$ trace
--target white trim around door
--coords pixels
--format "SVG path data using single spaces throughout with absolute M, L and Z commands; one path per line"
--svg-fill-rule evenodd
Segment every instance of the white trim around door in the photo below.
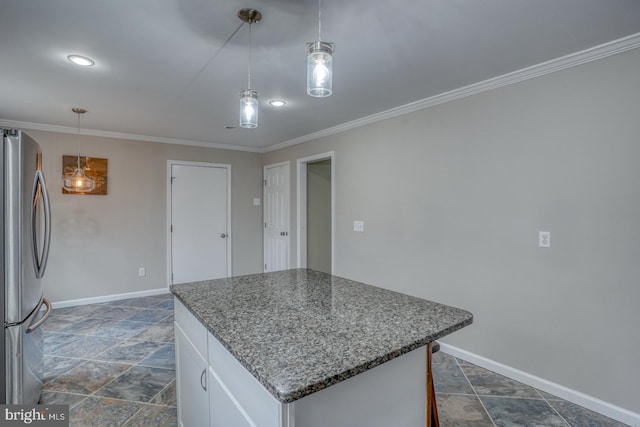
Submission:
M 172 283 L 172 245 L 171 241 L 172 209 L 172 166 L 177 165 L 183 166 L 204 167 L 213 167 L 226 169 L 227 177 L 227 219 L 226 227 L 227 233 L 226 240 L 227 262 L 227 277 L 232 276 L 232 239 L 231 208 L 231 164 L 226 164 L 199 162 L 167 160 L 167 203 L 166 207 L 167 211 L 166 237 L 167 257 L 167 271 L 166 282 L 168 288 Z
M 323 160 L 331 160 L 331 266 L 332 274 L 335 270 L 335 197 L 336 193 L 335 158 L 335 151 L 328 152 L 297 159 L 297 260 L 298 268 L 306 268 L 307 264 L 307 164 Z

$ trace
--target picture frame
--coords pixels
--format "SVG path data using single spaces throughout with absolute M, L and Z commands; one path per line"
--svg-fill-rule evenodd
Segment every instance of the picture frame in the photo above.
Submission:
M 80 168 L 83 168 L 86 176 L 94 180 L 96 184 L 95 188 L 91 191 L 87 192 L 72 192 L 62 188 L 62 194 L 108 195 L 108 159 L 102 158 L 84 156 L 80 156 Z M 62 164 L 63 180 L 72 175 L 78 165 L 78 155 L 63 155 Z

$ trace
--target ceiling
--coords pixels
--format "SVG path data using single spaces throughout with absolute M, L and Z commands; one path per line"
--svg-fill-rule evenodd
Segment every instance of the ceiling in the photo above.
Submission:
M 260 151 L 282 143 L 302 141 L 319 132 L 511 72 L 635 34 L 640 33 L 640 0 L 325 0 L 322 4 L 322 40 L 335 43 L 333 96 L 315 99 L 306 94 L 306 63 L 305 44 L 318 38 L 318 0 L 0 0 L 0 121 L 74 128 L 77 120 L 70 108 L 79 106 L 88 110 L 81 120 L 82 129 L 156 139 Z M 225 128 L 238 125 L 239 93 L 247 84 L 249 28 L 236 15 L 242 7 L 258 8 L 264 19 L 252 26 L 253 61 L 251 87 L 259 92 L 260 113 L 258 129 Z M 94 67 L 79 67 L 66 60 L 68 54 L 81 54 L 96 60 Z M 288 104 L 278 109 L 267 104 L 268 99 L 283 98 Z

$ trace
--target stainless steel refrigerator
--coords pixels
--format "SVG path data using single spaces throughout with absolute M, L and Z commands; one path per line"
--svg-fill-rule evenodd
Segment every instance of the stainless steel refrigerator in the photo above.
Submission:
M 2 222 L 0 229 L 0 268 L 4 283 L 0 308 L 4 322 L 1 344 L 0 364 L 4 369 L 0 386 L 0 403 L 29 405 L 38 403 L 42 387 L 43 353 L 41 326 L 51 312 L 51 304 L 43 295 L 41 280 L 44 274 L 48 257 L 51 233 L 51 220 L 49 199 L 42 170 L 42 156 L 40 147 L 31 137 L 20 131 L 0 128 L 2 135 L 2 157 L 0 161 L 0 199 L 3 203 Z

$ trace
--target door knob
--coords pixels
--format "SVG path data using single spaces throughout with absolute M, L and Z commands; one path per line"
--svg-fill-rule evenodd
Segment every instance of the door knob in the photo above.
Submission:
M 223 233 L 222 233 L 220 237 L 222 238 L 226 238 L 227 236 L 227 234 Z

